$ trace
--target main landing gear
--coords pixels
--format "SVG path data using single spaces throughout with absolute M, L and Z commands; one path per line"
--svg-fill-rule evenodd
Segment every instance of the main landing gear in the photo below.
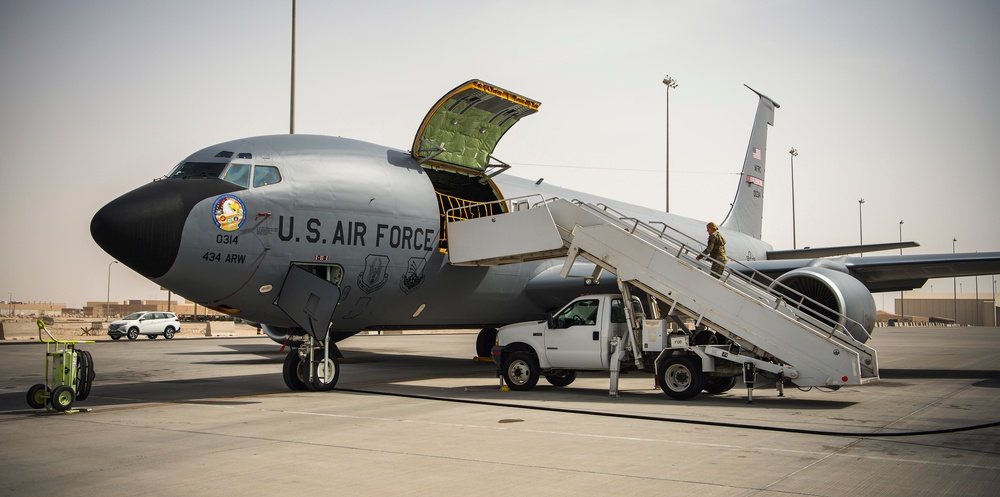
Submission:
M 289 389 L 297 391 L 328 391 L 334 389 L 339 378 L 340 369 L 339 360 L 341 355 L 335 344 L 330 342 L 329 335 L 322 341 L 315 339 L 312 335 L 306 334 L 303 343 L 291 349 L 285 359 L 283 366 L 283 378 Z

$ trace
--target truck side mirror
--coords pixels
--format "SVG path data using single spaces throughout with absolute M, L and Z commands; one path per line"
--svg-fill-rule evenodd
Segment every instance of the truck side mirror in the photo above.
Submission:
M 551 316 L 548 320 L 548 328 L 551 329 L 556 329 L 558 324 L 557 318 L 555 316 Z

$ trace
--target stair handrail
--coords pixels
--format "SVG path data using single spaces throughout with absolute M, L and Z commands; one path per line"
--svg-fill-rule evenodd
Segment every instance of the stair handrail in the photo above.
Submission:
M 758 292 L 758 296 L 764 298 L 767 302 L 775 304 L 775 308 L 783 304 L 797 320 L 811 320 L 819 323 L 810 323 L 812 328 L 833 336 L 839 329 L 845 337 L 861 345 L 865 345 L 855 338 L 846 324 L 859 329 L 870 339 L 871 335 L 862 324 L 845 315 L 758 271 L 737 260 L 730 260 L 733 264 L 741 268 L 741 271 L 734 271 L 728 265 L 724 272 L 729 274 L 720 278 L 721 282 L 734 289 L 739 290 L 728 283 L 731 275 L 737 275 L 736 281 L 740 281 Z M 658 239 L 674 244 L 678 250 L 677 257 L 686 256 L 689 263 L 689 245 L 665 233 L 667 228 L 687 238 L 697 246 L 708 247 L 705 243 L 677 230 L 662 222 L 653 221 L 666 227 L 662 230 L 657 230 L 646 223 L 604 204 L 591 204 L 575 199 L 570 201 L 598 212 L 602 211 L 613 220 L 630 222 L 620 224 L 632 226 L 630 233 L 634 233 L 640 226 L 645 233 Z M 823 311 L 842 319 L 845 324 L 824 315 L 818 311 Z M 794 295 L 797 299 L 797 303 L 793 305 L 788 294 Z M 711 262 L 720 262 L 710 257 L 706 258 Z M 782 289 L 781 294 L 774 291 L 776 287 Z M 805 302 L 815 307 L 805 307 Z

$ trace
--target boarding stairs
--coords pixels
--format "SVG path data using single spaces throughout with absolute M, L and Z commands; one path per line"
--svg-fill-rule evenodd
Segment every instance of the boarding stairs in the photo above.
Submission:
M 596 264 L 595 278 L 602 269 L 614 273 L 621 282 L 637 287 L 670 306 L 670 313 L 682 315 L 721 334 L 740 346 L 737 355 L 722 347 L 703 347 L 700 352 L 733 362 L 753 362 L 785 377 L 800 387 L 858 385 L 878 379 L 877 352 L 851 335 L 867 334 L 862 325 L 786 287 L 776 291 L 781 284 L 739 263 L 730 263 L 718 279 L 709 273 L 710 263 L 695 260 L 705 245 L 663 225 L 661 230 L 616 212 L 609 207 L 562 199 L 531 197 L 500 200 L 501 207 L 490 211 L 504 213 L 480 217 L 466 215 L 460 207 L 446 213 L 450 260 L 453 265 L 498 265 L 565 257 L 562 274 L 565 278 L 579 256 Z M 817 308 L 834 318 L 822 317 Z

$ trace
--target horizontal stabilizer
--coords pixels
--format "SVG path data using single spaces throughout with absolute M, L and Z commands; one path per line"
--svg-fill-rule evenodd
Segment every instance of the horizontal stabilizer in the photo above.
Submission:
M 918 247 L 920 245 L 915 242 L 893 242 L 891 243 L 832 247 L 809 248 L 792 250 L 774 251 L 767 252 L 767 260 L 809 259 L 814 258 L 838 256 L 842 255 L 893 250 Z

